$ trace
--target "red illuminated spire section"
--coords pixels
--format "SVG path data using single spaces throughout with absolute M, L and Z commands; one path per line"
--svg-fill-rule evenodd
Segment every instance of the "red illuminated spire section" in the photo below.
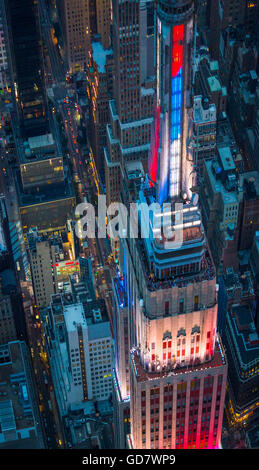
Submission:
M 178 75 L 182 68 L 183 64 L 183 49 L 184 29 L 184 25 L 178 25 L 180 26 L 175 26 L 173 29 L 173 34 L 172 55 L 172 77 L 176 77 Z

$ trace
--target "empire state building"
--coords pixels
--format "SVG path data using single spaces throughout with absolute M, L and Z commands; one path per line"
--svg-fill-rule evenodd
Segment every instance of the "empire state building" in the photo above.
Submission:
M 191 130 L 190 120 L 193 43 L 194 2 L 189 0 L 158 0 L 156 15 L 156 112 L 149 159 L 149 178 L 142 185 L 138 194 L 138 203 L 150 206 L 155 203 L 170 202 L 170 207 L 159 216 L 166 219 L 171 227 L 172 240 L 168 239 L 157 229 L 156 214 L 151 219 L 145 219 L 150 236 L 142 238 L 126 238 L 121 241 L 120 270 L 115 284 L 115 294 L 119 298 L 115 314 L 116 364 L 114 375 L 115 393 L 115 428 L 121 431 L 127 405 L 130 411 L 130 427 L 126 439 L 126 446 L 136 449 L 212 449 L 220 447 L 227 372 L 227 364 L 220 337 L 217 332 L 217 292 L 216 275 L 203 227 L 197 199 L 192 193 L 193 164 L 188 144 Z M 175 233 L 181 233 L 181 242 L 175 243 Z

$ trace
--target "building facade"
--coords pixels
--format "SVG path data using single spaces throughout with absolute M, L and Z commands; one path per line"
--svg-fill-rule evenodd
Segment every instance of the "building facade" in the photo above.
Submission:
M 107 145 L 104 150 L 105 160 L 105 176 L 107 200 L 108 206 L 111 202 L 118 201 L 125 161 L 143 161 L 147 162 L 151 132 L 154 93 L 153 86 L 154 82 L 153 53 L 154 21 L 154 1 L 141 2 L 137 0 L 130 2 L 125 1 L 121 2 L 115 0 L 112 6 L 113 22 L 112 31 L 114 60 L 113 99 L 109 103 L 109 122 L 107 126 Z
M 7 41 L 8 39 L 6 33 L 6 16 L 4 4 L 3 0 L 0 3 L 0 90 L 5 90 L 8 85 L 9 80 L 8 79 L 8 71 L 7 50 L 7 46 L 8 48 Z
M 0 294 L 0 345 L 6 344 L 10 341 L 13 341 L 17 339 L 17 335 L 15 323 L 15 319 L 10 296 L 8 295 L 4 295 L 2 291 Z
M 230 427 L 242 424 L 245 426 L 250 422 L 258 419 L 259 406 L 258 399 L 258 375 L 259 371 L 258 362 L 259 338 L 255 325 L 251 307 L 247 304 L 242 305 L 236 304 L 228 311 L 226 319 L 226 325 L 224 333 L 224 341 L 226 345 L 229 365 L 227 394 L 226 399 L 226 412 Z
M 207 160 L 211 160 L 215 156 L 216 150 L 216 137 L 217 117 L 217 113 L 215 104 L 210 102 L 208 98 L 207 99 L 200 96 L 194 96 L 193 113 L 193 155 L 195 167 L 197 174 L 197 181 L 202 176 L 204 163 Z
M 17 101 L 17 106 L 20 124 L 23 135 L 27 137 L 44 134 L 48 131 L 47 109 L 45 88 L 43 72 L 43 56 L 41 42 L 38 12 L 38 5 L 32 0 L 13 0 L 5 3 L 11 53 L 10 62 L 15 96 Z
M 27 240 L 28 244 L 27 249 L 30 266 L 32 280 L 35 299 L 38 308 L 46 307 L 50 304 L 51 296 L 63 288 L 64 282 L 68 282 L 70 275 L 79 272 L 79 262 L 75 257 L 75 251 L 71 232 L 63 232 L 61 237 L 58 235 L 49 237 L 40 235 L 36 229 L 27 232 Z
M 110 35 L 111 11 L 110 2 L 106 0 L 59 0 L 57 4 L 65 41 L 67 64 L 70 72 L 76 72 L 80 70 L 84 70 L 87 66 L 88 62 L 88 55 L 91 50 L 91 40 L 94 35 L 99 34 L 104 49 L 110 48 Z

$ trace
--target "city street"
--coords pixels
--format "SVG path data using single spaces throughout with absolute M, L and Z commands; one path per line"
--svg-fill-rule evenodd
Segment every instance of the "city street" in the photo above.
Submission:
M 63 439 L 58 417 L 57 412 L 53 413 L 53 410 L 56 410 L 56 405 L 51 380 L 45 347 L 45 344 L 40 317 L 38 312 L 33 302 L 33 292 L 31 283 L 27 282 L 25 283 L 21 283 L 23 298 L 23 302 L 26 319 L 27 331 L 31 350 L 31 354 L 35 377 L 38 392 L 40 413 L 42 424 L 44 438 L 46 447 L 52 449 L 59 447 L 62 447 Z

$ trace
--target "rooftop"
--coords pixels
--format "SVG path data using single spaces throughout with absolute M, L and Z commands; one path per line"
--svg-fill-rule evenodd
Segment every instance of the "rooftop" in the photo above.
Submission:
M 213 71 L 218 71 L 219 67 L 218 61 L 217 60 L 214 60 L 210 61 L 210 70 Z
M 127 175 L 128 179 L 133 179 L 137 178 L 144 177 L 144 173 L 143 166 L 141 162 L 141 161 L 132 161 L 127 162 L 126 160 L 125 164 L 125 168 Z
M 229 182 L 228 180 L 223 181 L 221 177 L 222 168 L 220 166 L 219 162 L 215 160 L 205 161 L 205 166 L 206 166 L 209 177 L 211 183 L 212 189 L 215 193 L 220 193 L 223 199 L 226 204 L 234 204 L 238 205 L 239 200 L 237 191 L 237 179 L 234 178 L 232 186 L 228 188 L 227 185 L 228 183 L 232 183 L 232 181 Z M 233 188 L 235 190 L 229 190 Z
M 258 198 L 259 194 L 259 175 L 258 171 L 248 171 L 250 172 L 241 173 L 240 176 L 240 184 L 244 189 L 244 195 L 246 199 L 253 199 L 257 196 Z
M 63 183 L 58 184 L 54 185 L 49 185 L 47 189 L 46 188 L 42 188 L 38 191 L 34 193 L 27 193 L 23 191 L 23 189 L 19 169 L 14 174 L 14 178 L 17 192 L 18 202 L 20 207 L 37 205 L 38 204 L 42 204 L 58 200 L 74 198 L 75 197 L 72 183 L 68 173 L 65 178 Z
M 40 135 L 40 136 L 31 137 L 21 143 L 22 142 L 17 142 L 17 145 L 19 145 L 19 160 L 20 164 L 31 163 L 51 158 L 52 159 L 56 157 L 61 158 L 58 157 L 56 144 L 54 140 L 53 136 L 50 132 L 49 134 Z
M 86 321 L 84 313 L 83 305 L 80 303 L 76 304 L 74 304 L 66 306 L 64 306 L 63 310 L 64 318 L 66 326 L 67 331 L 70 332 L 77 331 L 77 325 L 82 325 L 82 327 L 86 327 Z
M 230 148 L 227 145 L 226 147 L 222 147 L 218 148 L 219 157 L 222 164 L 223 168 L 224 171 L 235 170 L 235 165 Z
M 104 408 L 101 402 L 97 402 L 97 408 L 101 415 L 100 417 L 96 417 L 96 412 L 94 407 L 89 413 L 82 405 L 75 410 L 71 410 L 65 420 L 65 430 L 68 442 L 69 442 L 71 447 L 83 449 L 95 449 L 93 448 L 105 449 L 114 448 L 113 435 L 113 431 L 112 426 L 108 419 L 104 419 L 102 412 Z
M 93 58 L 96 63 L 98 67 L 98 71 L 101 73 L 105 73 L 106 58 L 113 53 L 112 49 L 104 49 L 100 41 L 97 42 L 93 41 L 92 42 Z
M 108 318 L 105 322 L 97 323 L 89 325 L 88 326 L 88 337 L 89 341 L 92 341 L 99 338 L 111 338 L 111 333 L 110 324 L 108 320 Z
M 217 112 L 215 104 L 210 102 L 209 98 L 204 98 L 200 95 L 196 95 L 198 96 L 194 96 L 194 109 L 193 107 L 194 122 L 200 124 L 211 122 L 215 122 L 216 124 L 216 118 Z
M 218 78 L 214 76 L 208 77 L 208 82 L 210 89 L 210 90 L 213 94 L 213 92 L 221 91 L 222 87 L 221 86 Z
M 51 133 L 43 135 L 28 138 L 28 143 L 31 150 L 32 151 L 42 149 L 49 146 L 54 146 L 54 141 L 53 137 Z
M 78 280 L 78 275 L 71 275 L 70 280 L 69 293 L 62 293 L 53 295 L 51 299 L 51 309 L 55 325 L 61 324 L 65 323 L 69 331 L 76 331 L 76 323 L 80 323 L 85 327 L 91 328 L 91 335 L 93 336 L 98 335 L 98 329 L 104 328 L 101 334 L 106 335 L 107 332 L 105 324 L 108 320 L 108 316 L 105 303 L 98 299 L 96 297 L 90 270 L 91 270 L 91 264 L 86 258 L 79 258 L 80 273 Z
M 244 367 L 250 367 L 250 363 L 259 362 L 259 337 L 256 330 L 251 310 L 248 305 L 233 305 L 231 311 L 227 315 L 228 324 L 230 328 L 231 334 L 240 359 L 242 362 Z
M 28 246 L 31 254 L 37 254 L 38 244 L 42 243 L 46 243 L 46 245 L 54 247 L 54 250 L 56 263 L 66 262 L 65 266 L 70 267 L 74 266 L 74 264 L 79 265 L 78 261 L 72 258 L 71 248 L 71 244 L 68 237 L 68 233 L 65 231 L 60 233 L 56 235 L 52 233 L 48 237 L 47 235 L 39 234 L 37 228 L 31 228 L 26 234 Z M 57 263 L 56 266 L 60 266 Z
M 31 381 L 29 368 L 31 367 L 27 361 L 25 352 L 26 348 L 25 344 L 19 341 L 14 341 L 0 347 L 0 428 L 2 432 L 7 431 L 19 431 L 20 429 L 35 428 L 35 419 L 33 410 L 36 405 L 33 401 L 34 398 L 32 390 L 33 385 Z
M 225 146 L 229 146 L 232 152 L 232 155 L 237 155 L 239 151 L 235 139 L 230 122 L 225 112 L 224 111 L 217 121 L 217 143 L 218 147 L 222 146 L 227 147 Z
M 243 296 L 250 295 L 254 295 L 254 290 L 252 278 L 250 271 L 246 272 L 242 274 L 239 273 L 234 271 L 233 268 L 228 268 L 224 276 L 223 275 L 225 288 L 226 288 L 228 297 L 230 298 L 234 296 L 233 292 L 237 289 L 241 289 L 241 297 Z

